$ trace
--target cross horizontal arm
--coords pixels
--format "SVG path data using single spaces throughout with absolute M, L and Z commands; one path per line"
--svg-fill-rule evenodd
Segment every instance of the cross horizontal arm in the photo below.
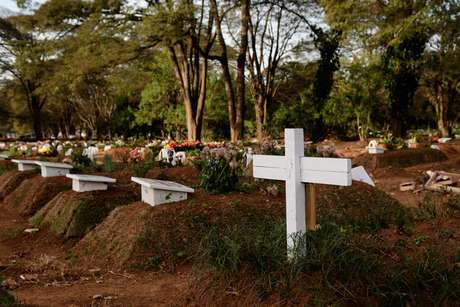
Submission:
M 326 158 L 304 157 L 301 160 L 301 181 L 305 183 L 310 183 L 334 185 L 345 186 L 350 186 L 352 182 L 351 169 L 351 160 L 339 158 Z
M 287 178 L 287 164 L 286 157 L 282 156 L 266 155 L 253 155 L 253 176 L 256 178 L 266 179 L 279 180 L 285 181 Z

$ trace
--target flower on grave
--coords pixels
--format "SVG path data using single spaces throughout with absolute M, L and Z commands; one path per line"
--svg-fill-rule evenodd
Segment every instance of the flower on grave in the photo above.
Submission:
M 167 143 L 164 147 L 167 149 L 173 149 L 177 147 L 178 145 L 175 141 L 171 141 Z
M 125 142 L 123 140 L 119 139 L 115 141 L 115 146 L 117 147 L 121 147 L 125 146 Z
M 45 144 L 38 148 L 38 153 L 39 155 L 48 156 L 52 155 L 54 152 L 54 148 L 49 144 Z
M 129 157 L 130 161 L 137 162 L 141 161 L 143 160 L 143 156 L 142 152 L 139 148 L 135 148 L 129 152 Z

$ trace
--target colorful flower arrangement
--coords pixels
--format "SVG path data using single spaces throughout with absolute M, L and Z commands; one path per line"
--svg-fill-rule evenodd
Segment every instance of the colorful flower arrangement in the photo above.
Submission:
M 144 160 L 143 154 L 142 150 L 138 148 L 135 148 L 129 152 L 129 160 L 132 162 L 139 162 L 143 160 Z
M 55 149 L 49 144 L 45 144 L 43 145 L 38 147 L 37 153 L 42 156 L 53 156 L 55 153 Z
M 202 142 L 200 141 L 193 141 L 187 140 L 180 142 L 175 141 L 171 140 L 164 145 L 164 148 L 169 149 L 173 149 L 177 151 L 187 151 L 192 150 L 199 149 L 201 150 L 204 146 Z

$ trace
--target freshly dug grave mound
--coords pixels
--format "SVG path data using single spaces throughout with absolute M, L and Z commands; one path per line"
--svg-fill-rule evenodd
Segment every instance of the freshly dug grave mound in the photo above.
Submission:
M 17 188 L 4 199 L 4 204 L 14 209 L 24 216 L 31 216 L 62 191 L 71 189 L 71 180 L 64 177 L 50 177 L 46 178 L 39 176 L 34 176 L 34 177 L 27 179 L 20 184 L 18 188 Z
M 117 208 L 100 224 L 83 238 L 72 250 L 83 263 L 90 263 L 113 268 L 165 266 L 172 267 L 187 261 L 192 261 L 199 251 L 202 238 L 215 231 L 219 232 L 225 229 L 247 227 L 248 223 L 256 225 L 283 224 L 285 220 L 284 195 L 273 196 L 258 192 L 249 194 L 235 193 L 224 195 L 210 195 L 199 190 L 191 199 L 178 203 L 151 207 L 143 203 L 137 203 Z M 401 209 L 400 204 L 383 192 L 364 184 L 358 183 L 352 187 L 344 188 L 318 187 L 318 204 L 319 222 L 326 220 L 361 229 L 375 229 L 396 224 L 396 212 Z
M 13 171 L 8 171 L 4 173 L 4 174 L 0 176 L 0 202 L 8 195 L 12 192 L 25 180 L 33 177 L 39 174 L 35 171 L 29 171 L 23 172 L 12 170 Z
M 134 191 L 131 186 L 120 188 L 115 188 L 105 191 L 98 191 L 79 193 L 72 190 L 62 192 L 55 197 L 36 213 L 30 220 L 33 225 L 39 228 L 48 228 L 57 235 L 66 238 L 78 238 L 83 236 L 101 222 L 116 207 L 129 204 L 139 197 Z
M 281 218 L 283 208 L 277 204 L 231 204 L 215 203 L 211 205 L 190 203 L 186 201 L 174 204 L 166 204 L 153 207 L 140 202 L 115 209 L 104 221 L 82 239 L 72 250 L 85 263 L 93 263 L 113 268 L 155 266 L 161 264 L 172 267 L 189 259 L 194 255 L 200 243 L 200 239 L 213 227 L 222 227 L 235 224 L 239 221 L 274 214 Z
M 325 220 L 332 221 L 339 225 L 347 225 L 359 230 L 367 230 L 371 231 L 389 227 L 395 225 L 402 228 L 408 217 L 408 211 L 396 200 L 384 192 L 376 188 L 361 182 L 353 182 L 353 186 L 345 187 L 318 186 L 317 199 L 317 211 L 320 223 Z
M 353 165 L 362 165 L 369 171 L 381 168 L 390 167 L 403 168 L 426 163 L 441 162 L 447 160 L 447 156 L 441 151 L 427 148 L 421 149 L 409 149 L 394 151 L 387 151 L 383 154 L 371 154 L 365 153 L 353 159 Z

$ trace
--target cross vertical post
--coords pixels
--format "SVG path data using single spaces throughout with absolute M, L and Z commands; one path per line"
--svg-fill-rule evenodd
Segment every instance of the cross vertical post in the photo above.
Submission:
M 294 236 L 297 234 L 305 233 L 306 229 L 305 208 L 305 190 L 301 178 L 301 158 L 304 157 L 304 136 L 303 129 L 285 129 L 285 154 L 287 161 L 286 198 L 286 215 L 287 237 L 287 242 L 288 250 L 295 248 Z
M 315 231 L 316 229 L 316 189 L 314 184 L 310 183 L 306 183 L 305 185 L 306 195 L 306 216 L 307 214 L 306 220 L 306 224 L 307 230 L 311 231 Z
M 304 157 L 304 138 L 303 129 L 285 129 L 285 156 L 265 155 L 253 155 L 253 177 L 258 178 L 285 181 L 286 185 L 286 222 L 288 257 L 292 258 L 298 252 L 302 253 L 303 246 L 296 246 L 296 239 L 296 235 L 301 235 L 306 232 L 307 225 L 309 230 L 316 230 L 316 197 L 315 184 L 322 184 L 342 186 L 350 186 L 352 182 L 351 167 L 351 159 L 331 158 Z M 308 196 L 308 202 L 306 211 L 306 193 Z

